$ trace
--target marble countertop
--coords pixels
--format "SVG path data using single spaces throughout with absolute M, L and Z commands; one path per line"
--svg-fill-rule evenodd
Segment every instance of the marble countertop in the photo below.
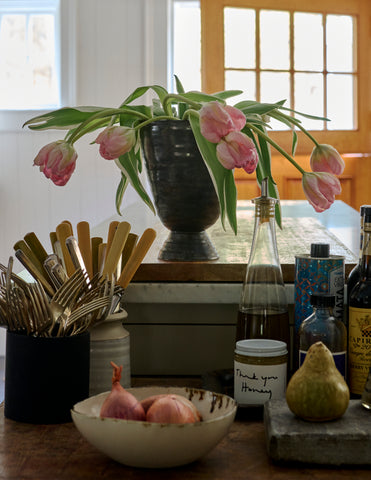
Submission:
M 238 235 L 236 236 L 230 231 L 224 231 L 219 221 L 207 231 L 219 255 L 219 260 L 204 262 L 166 262 L 158 260 L 158 253 L 168 234 L 168 230 L 163 226 L 158 218 L 152 215 L 144 205 L 136 204 L 127 208 L 122 217 L 111 217 L 93 230 L 96 235 L 105 235 L 109 224 L 113 219 L 124 220 L 131 222 L 133 232 L 140 234 L 147 227 L 153 227 L 157 233 L 157 238 L 134 277 L 133 282 L 149 283 L 162 282 L 203 283 L 225 282 L 230 283 L 243 281 L 251 244 L 254 224 L 254 205 L 249 201 L 238 201 Z M 295 255 L 309 254 L 311 242 L 330 243 L 330 254 L 345 256 L 345 271 L 347 275 L 358 260 L 359 242 L 359 213 L 343 202 L 337 200 L 329 210 L 319 214 L 305 201 L 282 201 L 283 229 L 277 229 L 277 244 L 285 283 L 293 283 L 294 277 Z

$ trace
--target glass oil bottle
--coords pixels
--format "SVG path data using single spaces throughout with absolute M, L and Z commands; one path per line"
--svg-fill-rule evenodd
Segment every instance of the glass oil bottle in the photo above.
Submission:
M 255 205 L 255 219 L 253 239 L 239 306 L 236 333 L 236 341 L 247 339 L 268 339 L 284 341 L 289 349 L 290 344 L 289 325 L 289 315 L 286 294 L 277 247 L 275 227 L 275 207 L 277 200 L 268 196 L 268 178 L 262 180 L 261 191 L 261 196 L 252 200 Z

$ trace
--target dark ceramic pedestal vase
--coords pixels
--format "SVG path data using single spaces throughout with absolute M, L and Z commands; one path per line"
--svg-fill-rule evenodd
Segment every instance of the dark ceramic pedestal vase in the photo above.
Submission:
M 165 227 L 169 229 L 170 233 L 159 254 L 159 259 L 170 261 L 204 261 L 217 259 L 218 255 L 205 230 L 216 222 L 220 213 L 218 199 L 209 173 L 199 151 L 188 121 L 164 120 L 153 123 L 142 129 L 141 134 L 142 150 L 158 216 Z

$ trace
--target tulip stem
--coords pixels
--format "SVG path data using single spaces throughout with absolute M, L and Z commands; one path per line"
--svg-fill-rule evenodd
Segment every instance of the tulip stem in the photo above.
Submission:
M 280 153 L 294 166 L 304 175 L 305 171 L 288 153 L 275 142 L 266 134 L 261 131 L 263 130 L 261 130 L 254 125 L 250 123 L 246 123 L 246 126 L 255 132 L 258 136 L 263 138 L 269 143 Z
M 287 120 L 294 125 L 299 129 L 307 136 L 309 137 L 318 148 L 319 144 L 313 136 L 302 126 L 300 121 L 293 117 L 285 114 L 280 111 L 279 112 L 277 111 L 275 116 L 279 121 L 280 119 L 279 118 L 280 116 Z
M 136 131 L 147 125 L 148 125 L 158 120 L 174 120 L 179 121 L 181 120 L 176 117 L 164 115 L 161 116 L 158 116 L 150 118 L 134 127 L 135 132 Z
M 96 113 L 80 124 L 77 128 L 73 130 L 68 139 L 68 141 L 71 145 L 84 135 L 90 131 L 95 130 L 100 122 L 94 123 L 92 126 L 91 124 L 94 120 L 105 119 L 108 117 L 110 117 L 122 114 L 129 113 L 136 116 L 141 119 L 148 120 L 148 116 L 136 111 L 126 108 L 119 109 L 115 108 L 110 109 L 106 109 Z
M 170 115 L 172 115 L 171 104 L 171 99 L 175 99 L 179 102 L 177 103 L 182 102 L 186 103 L 191 106 L 196 110 L 200 110 L 202 105 L 198 102 L 193 101 L 189 99 L 188 98 L 178 94 L 169 94 L 164 97 L 164 98 L 162 102 L 163 104 L 164 111 L 168 113 Z

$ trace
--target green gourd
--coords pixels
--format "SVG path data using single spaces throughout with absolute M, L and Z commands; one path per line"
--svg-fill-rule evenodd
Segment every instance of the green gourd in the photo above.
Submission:
M 349 404 L 349 389 L 343 377 L 337 369 L 332 355 L 329 349 L 321 342 L 317 342 L 310 347 L 302 365 L 294 374 L 289 382 L 286 392 L 286 399 L 289 409 L 296 415 L 305 420 L 315 422 L 320 422 L 334 420 L 341 417 L 345 412 Z

